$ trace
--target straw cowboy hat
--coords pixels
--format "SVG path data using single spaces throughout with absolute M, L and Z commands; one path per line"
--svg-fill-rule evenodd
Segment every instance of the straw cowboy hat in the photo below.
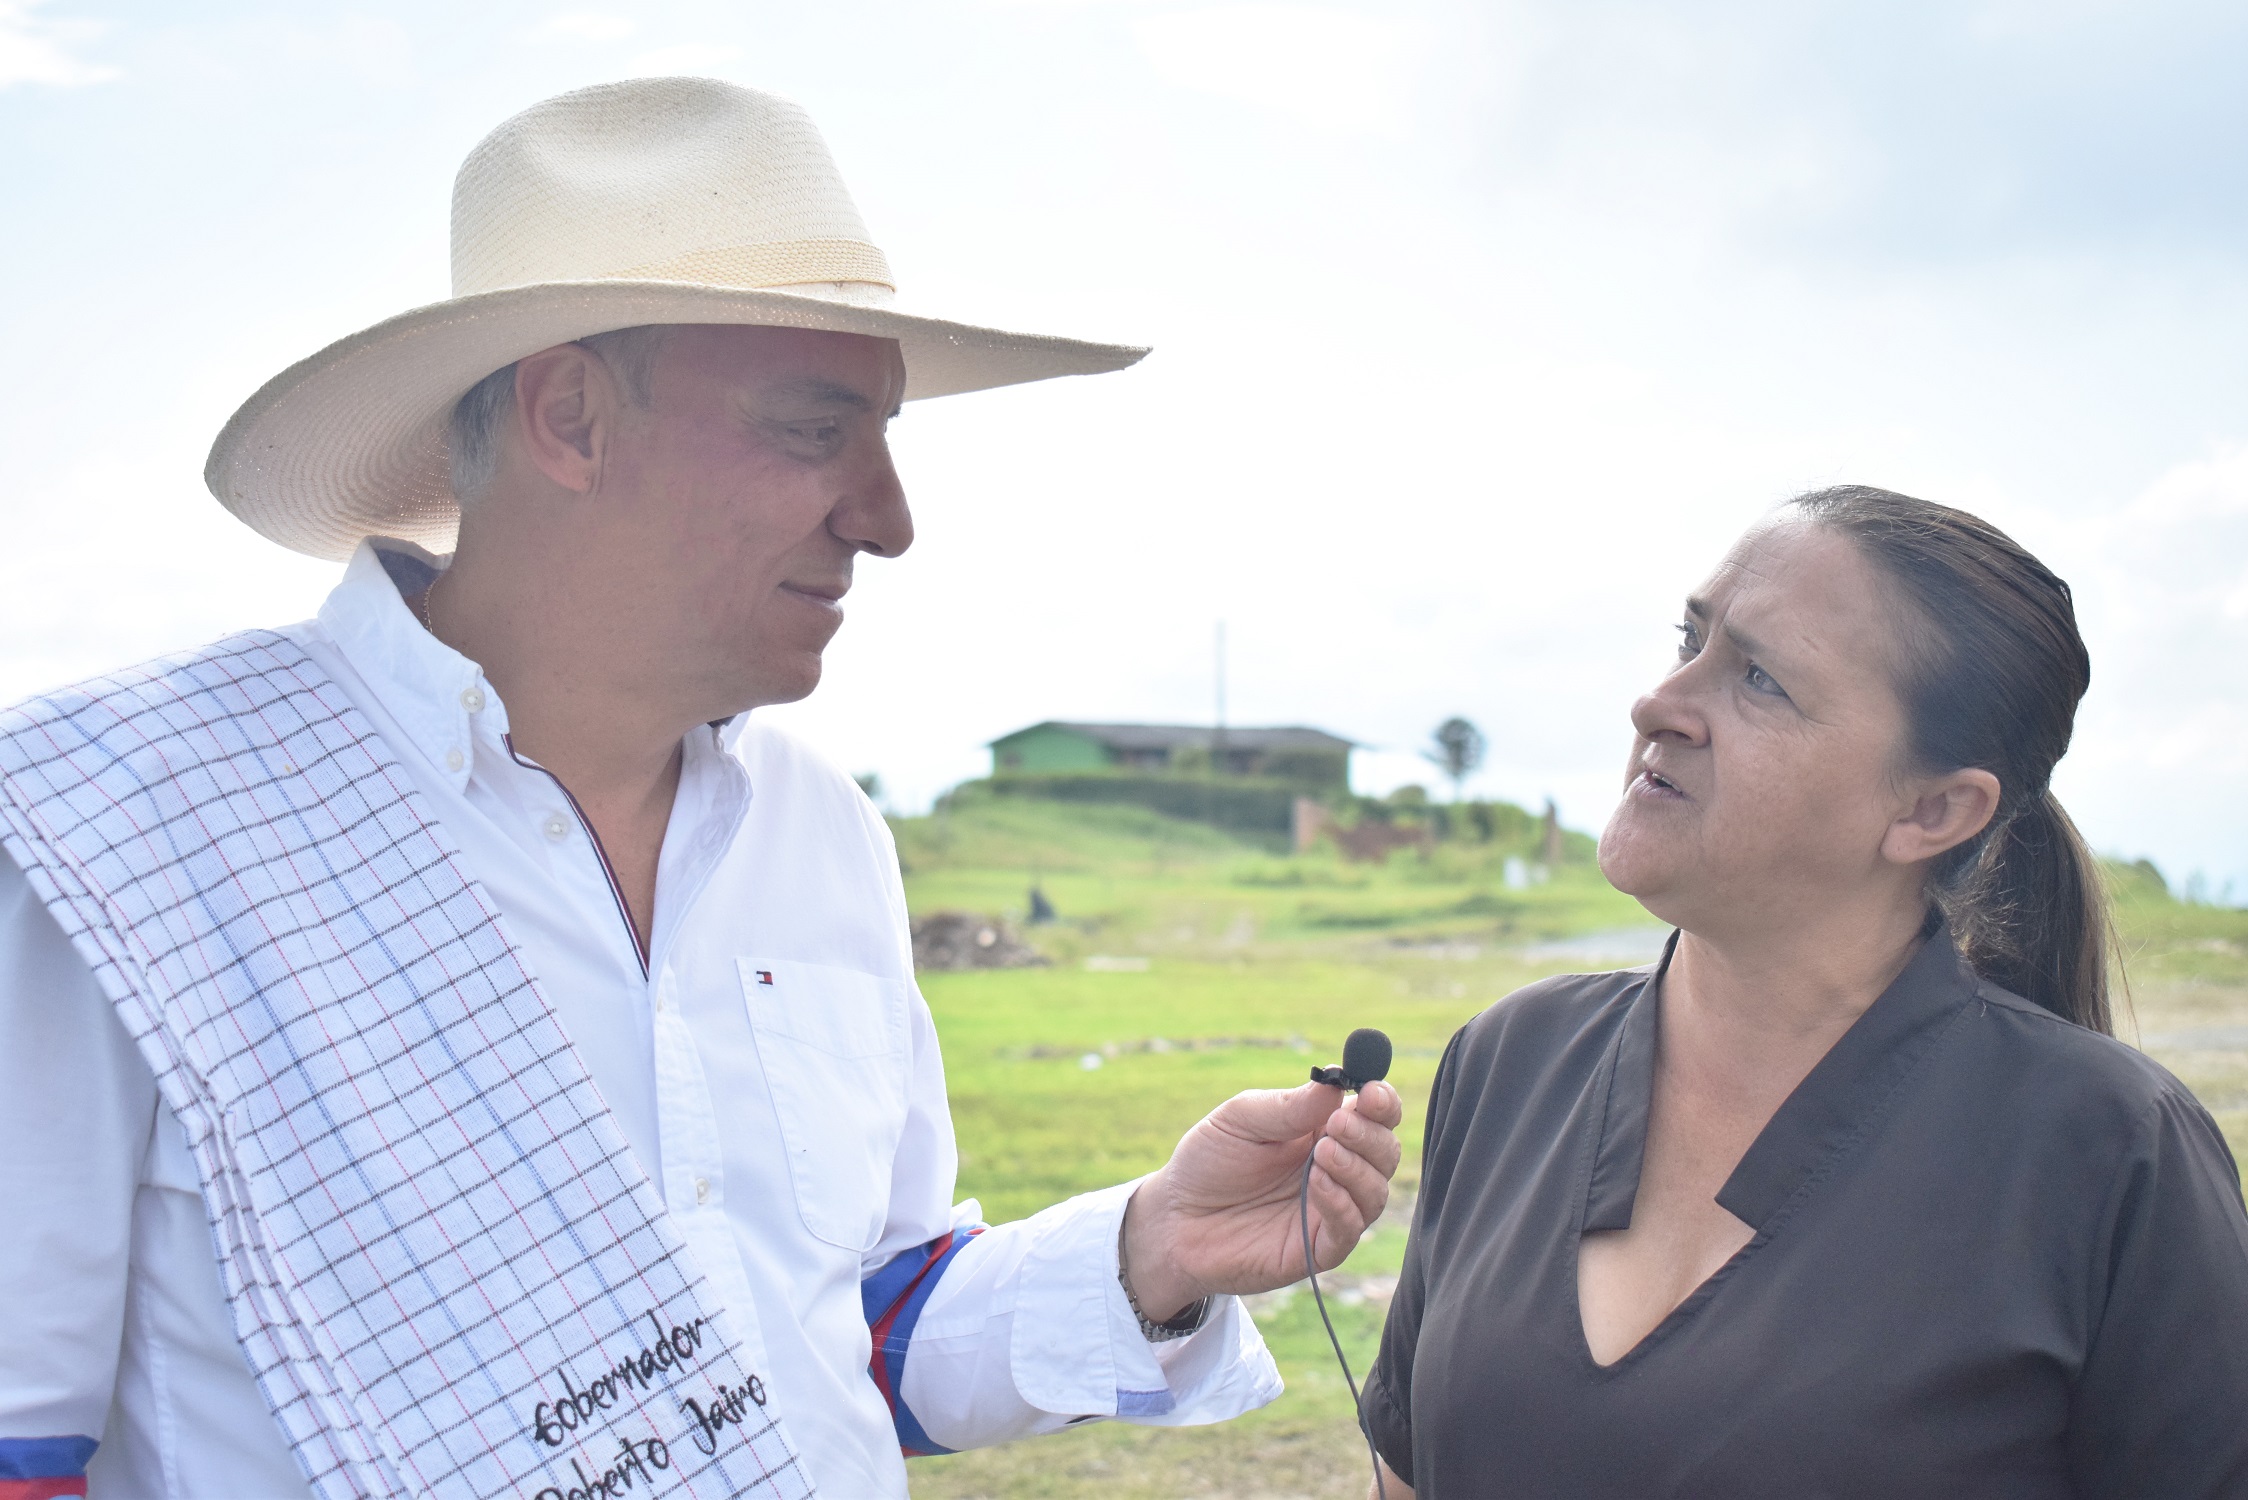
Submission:
M 206 483 L 224 506 L 267 538 L 312 556 L 341 560 L 367 535 L 390 535 L 449 551 L 459 520 L 448 477 L 446 429 L 453 404 L 484 376 L 541 349 L 617 328 L 664 323 L 744 324 L 828 330 L 895 339 L 903 349 L 908 400 L 1130 366 L 1145 349 L 1001 331 L 913 313 L 895 305 L 894 283 L 812 121 L 794 103 L 708 78 L 667 78 L 595 86 L 542 102 L 506 121 L 472 151 L 456 177 L 452 213 L 452 297 L 354 333 L 281 373 L 250 398 L 219 433 L 205 468 Z

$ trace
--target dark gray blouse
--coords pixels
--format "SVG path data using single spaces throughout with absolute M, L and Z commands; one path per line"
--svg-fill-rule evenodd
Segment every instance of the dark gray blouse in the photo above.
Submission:
M 1778 1110 L 1717 1197 L 1756 1237 L 1614 1366 L 1594 1363 L 1579 1318 L 1575 1259 L 1582 1232 L 1628 1227 L 1642 1161 L 1655 1060 L 1660 968 L 1553 978 L 1526 988 L 1467 1024 L 1449 1046 L 1432 1092 L 1413 1235 L 1363 1408 L 1378 1449 L 1424 1500 L 1464 1497 L 1946 1500 L 2248 1497 L 2248 1225 L 2235 1164 L 2212 1119 L 2180 1082 L 2143 1055 L 1975 979 L 1940 930 Z

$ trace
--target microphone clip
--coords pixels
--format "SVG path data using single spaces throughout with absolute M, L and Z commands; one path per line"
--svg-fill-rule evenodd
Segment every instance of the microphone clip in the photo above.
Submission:
M 1310 1069 L 1310 1082 L 1348 1089 L 1357 1088 L 1356 1082 L 1348 1077 L 1340 1065 L 1322 1068 L 1317 1066 Z

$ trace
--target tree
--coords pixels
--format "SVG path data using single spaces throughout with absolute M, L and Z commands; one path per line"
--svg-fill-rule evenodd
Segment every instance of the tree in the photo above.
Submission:
M 1486 737 L 1473 723 L 1456 715 L 1438 726 L 1433 735 L 1434 749 L 1423 753 L 1424 757 L 1440 768 L 1452 783 L 1454 803 L 1460 801 L 1465 779 L 1483 763 L 1486 747 Z

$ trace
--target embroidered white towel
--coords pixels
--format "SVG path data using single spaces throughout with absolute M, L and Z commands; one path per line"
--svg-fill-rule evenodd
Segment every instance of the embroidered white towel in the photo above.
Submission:
M 237 1328 L 257 1379 L 319 1497 L 808 1497 L 813 1489 L 760 1376 L 745 1367 L 723 1313 L 487 900 L 393 756 L 341 690 L 285 636 L 260 631 L 0 711 L 0 835 L 117 1006 L 193 1145 Z

